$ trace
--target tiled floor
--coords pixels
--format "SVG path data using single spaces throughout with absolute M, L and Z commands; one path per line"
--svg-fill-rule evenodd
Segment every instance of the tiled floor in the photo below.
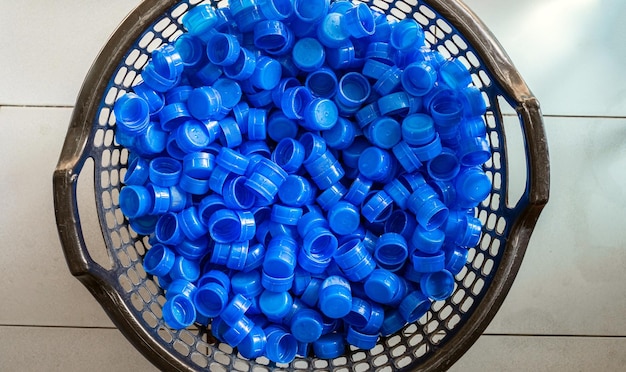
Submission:
M 626 365 L 626 230 L 623 224 L 626 206 L 626 77 L 623 73 L 623 62 L 626 57 L 626 2 L 619 0 L 465 0 L 500 40 L 542 105 L 550 149 L 552 173 L 551 198 L 532 237 L 522 268 L 503 306 L 483 336 L 451 370 L 458 371 L 619 371 Z M 55 227 L 51 179 L 76 97 L 89 66 L 117 24 L 138 0 L 0 1 L 0 50 L 4 51 L 0 63 L 0 147 L 2 180 L 0 184 L 0 270 L 3 274 L 0 290 L 0 370 L 111 371 L 125 370 L 146 371 L 155 370 L 119 333 L 87 290 L 68 273 Z

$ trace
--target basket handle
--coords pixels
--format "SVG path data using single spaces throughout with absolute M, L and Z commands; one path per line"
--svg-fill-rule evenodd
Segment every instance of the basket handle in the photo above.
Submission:
M 528 181 L 522 198 L 527 197 L 529 205 L 525 218 L 536 220 L 549 199 L 550 171 L 547 141 L 540 106 L 537 99 L 532 93 L 500 43 L 487 27 L 469 7 L 460 1 L 454 1 L 436 0 L 431 4 L 439 13 L 447 19 L 453 21 L 454 25 L 480 53 L 486 67 L 507 96 L 514 101 L 514 107 L 521 119 L 522 125 L 522 132 L 526 146 Z

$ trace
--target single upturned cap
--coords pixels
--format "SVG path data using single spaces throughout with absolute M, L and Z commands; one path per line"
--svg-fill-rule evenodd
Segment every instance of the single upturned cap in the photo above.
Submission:
M 381 267 L 394 267 L 404 262 L 408 256 L 408 248 L 406 240 L 402 235 L 395 233 L 384 233 L 379 238 L 376 245 L 373 256 Z
M 210 282 L 201 287 L 196 290 L 193 298 L 196 309 L 200 314 L 209 317 L 214 317 L 219 316 L 228 303 L 228 292 L 225 288 L 218 284 L 213 282 Z
M 439 271 L 429 273 L 423 276 L 420 281 L 420 288 L 424 295 L 436 301 L 447 299 L 453 292 L 455 283 L 453 275 L 448 271 L 444 269 Z
M 183 329 L 193 324 L 196 318 L 196 310 L 192 300 L 188 297 L 184 295 L 176 295 L 167 300 L 163 306 L 162 311 L 163 318 L 166 324 L 173 329 Z
M 340 79 L 335 99 L 336 99 L 338 103 L 348 108 L 354 108 L 358 107 L 365 102 L 370 95 L 371 89 L 369 82 L 365 76 L 357 72 L 348 72 Z
M 402 74 L 401 81 L 403 88 L 410 94 L 416 96 L 424 96 L 432 89 L 437 79 L 437 72 L 433 66 L 425 61 L 415 62 L 408 65 L 404 70 Z
M 410 323 L 414 322 L 420 319 L 430 308 L 431 302 L 427 296 L 423 294 L 419 289 L 410 293 L 403 299 L 398 308 L 398 310 L 403 319 Z
M 398 50 L 403 51 L 420 48 L 424 43 L 424 39 L 425 37 L 424 32 L 420 25 L 413 19 L 407 18 L 395 24 L 391 32 L 390 38 L 390 42 L 393 47 Z
M 163 276 L 167 275 L 173 266 L 175 261 L 175 253 L 168 247 L 162 244 L 155 244 L 149 249 L 144 257 L 143 264 L 145 271 L 149 274 L 157 276 Z
M 220 66 L 228 66 L 234 64 L 239 56 L 240 50 L 240 45 L 236 37 L 230 34 L 218 33 L 214 33 L 207 44 L 207 55 L 211 63 Z

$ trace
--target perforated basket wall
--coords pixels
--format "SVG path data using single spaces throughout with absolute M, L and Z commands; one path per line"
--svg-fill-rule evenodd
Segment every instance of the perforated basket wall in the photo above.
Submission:
M 486 121 L 493 157 L 484 167 L 493 184 L 491 194 L 479 207 L 479 217 L 484 223 L 483 235 L 477 248 L 470 250 L 469 262 L 456 277 L 456 290 L 449 300 L 434 303 L 430 311 L 417 323 L 408 325 L 391 337 L 381 338 L 375 349 L 368 351 L 352 349 L 344 356 L 331 360 L 297 358 L 291 365 L 276 365 L 263 358 L 252 361 L 241 358 L 229 345 L 217 343 L 206 329 L 200 328 L 172 331 L 162 322 L 161 309 L 165 299 L 157 284 L 142 269 L 141 260 L 148 247 L 147 237 L 139 236 L 130 228 L 119 207 L 119 191 L 127 166 L 128 152 L 114 142 L 114 120 L 111 109 L 116 99 L 140 81 L 140 72 L 152 51 L 163 43 L 175 40 L 181 33 L 181 17 L 200 1 L 171 1 L 145 1 L 121 24 L 92 67 L 78 99 L 67 137 L 54 177 L 57 224 L 70 270 L 88 287 L 118 327 L 136 348 L 161 369 L 208 369 L 212 371 L 262 371 L 277 368 L 288 370 L 386 371 L 446 368 L 456 361 L 475 341 L 493 317 L 507 293 L 520 265 L 529 238 L 540 212 L 548 199 L 549 173 L 547 146 L 538 104 L 493 36 L 466 6 L 454 0 L 424 1 L 365 1 L 372 7 L 397 19 L 413 17 L 424 27 L 427 42 L 446 56 L 459 57 L 470 69 L 474 85 L 480 89 L 487 104 Z M 83 238 L 76 200 L 76 183 L 85 161 L 93 158 L 95 183 L 94 195 L 105 246 L 111 261 L 110 268 L 95 262 L 90 255 Z M 527 174 L 524 185 L 518 185 L 524 192 L 519 200 L 506 200 L 508 190 L 507 153 L 501 103 L 509 105 L 508 112 L 518 112 L 511 119 L 520 123 Z

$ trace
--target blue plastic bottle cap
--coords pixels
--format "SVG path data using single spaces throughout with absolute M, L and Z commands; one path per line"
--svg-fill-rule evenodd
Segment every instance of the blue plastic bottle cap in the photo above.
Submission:
M 466 223 L 464 231 L 462 237 L 458 236 L 455 242 L 459 245 L 463 247 L 471 248 L 476 246 L 480 240 L 482 229 L 482 225 L 479 219 L 473 216 L 468 215 L 466 218 Z
M 450 181 L 456 177 L 460 170 L 460 164 L 455 152 L 453 150 L 444 147 L 441 153 L 432 159 L 427 164 L 427 172 L 432 179 L 442 181 Z M 489 191 L 491 188 L 489 185 Z
M 326 51 L 326 62 L 328 66 L 335 70 L 345 69 L 353 65 L 355 60 L 355 50 L 354 46 L 350 40 L 348 39 L 340 46 L 336 48 L 331 48 Z
M 309 181 L 304 177 L 296 175 L 289 175 L 279 189 L 278 194 L 281 201 L 287 206 L 300 207 L 311 202 L 314 195 L 313 189 Z
M 176 214 L 172 212 L 168 212 L 160 216 L 155 227 L 155 233 L 156 239 L 160 242 L 164 244 L 171 245 L 175 245 L 179 244 L 183 241 L 185 237 L 180 226 L 179 220 Z
M 366 178 L 359 174 L 353 181 L 349 189 L 344 198 L 348 202 L 354 205 L 359 205 L 363 202 L 370 190 L 373 184 L 372 181 Z
M 193 299 L 194 295 L 197 290 L 196 286 L 189 281 L 184 279 L 177 278 L 172 280 L 167 287 L 166 292 L 166 299 L 169 299 L 176 295 L 183 295 L 189 298 Z
M 396 205 L 402 210 L 407 209 L 407 205 L 408 199 L 411 194 L 407 187 L 397 178 L 392 181 L 384 186 L 383 188 L 391 197 Z M 406 226 L 406 218 L 401 215 L 397 215 L 396 218 L 397 220 L 390 222 L 388 227 L 396 232 L 398 232 L 394 230 L 405 230 Z
M 423 276 L 420 281 L 420 287 L 424 295 L 436 301 L 445 300 L 453 293 L 455 284 L 454 278 L 451 273 L 444 269 L 436 272 L 429 273 Z
M 315 307 L 317 304 L 319 296 L 319 290 L 322 280 L 318 278 L 313 277 L 302 293 L 300 299 L 302 303 L 311 307 Z
M 311 132 L 306 132 L 300 137 L 299 142 L 303 145 L 305 154 L 304 160 L 303 164 L 307 164 L 311 163 L 325 153 L 326 153 L 327 149 L 326 143 L 323 138 Z
M 254 157 L 258 159 L 265 157 L 265 158 L 269 158 L 271 153 L 269 147 L 265 141 L 257 140 L 259 141 L 248 141 L 242 144 L 239 148 L 240 153 L 245 156 L 249 158 L 249 165 L 246 171 L 247 176 L 251 174 L 252 169 L 256 163 L 256 161 L 253 163 L 251 158 Z
M 250 77 L 250 82 L 259 89 L 270 90 L 277 86 L 281 77 L 281 66 L 279 62 L 269 57 L 261 56 L 257 58 L 256 68 L 254 72 Z
M 267 340 L 266 336 L 263 330 L 259 325 L 255 325 L 248 334 L 237 346 L 239 353 L 245 358 L 250 359 L 254 359 L 263 355 L 265 351 Z
M 376 119 L 368 126 L 364 128 L 371 143 L 376 146 L 383 149 L 390 149 L 400 142 L 402 135 L 402 130 L 400 125 L 394 118 L 382 116 Z
M 210 176 L 215 165 L 215 156 L 207 152 L 198 151 L 187 154 L 183 159 L 183 166 L 182 170 L 183 174 L 193 178 L 200 179 L 208 180 Z
M 341 150 L 348 148 L 353 142 L 357 134 L 357 131 L 353 123 L 349 120 L 342 117 L 337 117 L 337 123 L 331 128 L 322 132 L 322 137 L 326 142 L 327 146 L 334 149 Z
M 321 274 L 325 272 L 331 263 L 331 259 L 329 257 L 321 255 L 315 255 L 311 254 L 309 250 L 302 248 L 298 253 L 298 265 L 303 269 L 312 274 Z
M 382 306 L 375 302 L 371 302 L 370 305 L 371 310 L 367 324 L 364 327 L 356 328 L 354 329 L 358 332 L 370 335 L 379 334 L 381 328 L 384 320 L 385 312 Z
M 280 81 L 277 87 L 272 90 L 272 101 L 276 107 L 280 107 L 282 98 L 285 93 L 287 89 L 301 86 L 300 81 L 294 77 L 283 77 Z
M 271 221 L 278 223 L 292 226 L 296 226 L 303 213 L 303 209 L 296 207 L 290 207 L 277 204 L 272 205 L 271 217 Z
M 297 226 L 300 237 L 304 237 L 309 231 L 314 229 L 320 227 L 328 228 L 328 223 L 319 207 L 315 206 L 314 208 L 310 208 L 307 212 L 303 214 L 302 218 L 298 222 Z
M 352 302 L 352 306 L 350 311 L 343 319 L 345 323 L 356 328 L 361 328 L 367 325 L 369 318 L 371 314 L 371 306 L 369 302 L 357 297 L 353 297 Z
M 368 140 L 362 136 L 358 136 L 360 137 L 355 138 L 352 144 L 347 148 L 341 151 L 343 163 L 347 168 L 358 168 L 358 162 L 361 155 L 363 151 L 367 148 L 371 146 Z
M 239 271 L 243 270 L 248 252 L 249 245 L 248 241 L 238 242 L 232 243 L 228 258 L 227 259 L 226 266 L 231 269 Z
M 400 314 L 407 322 L 412 323 L 418 320 L 427 313 L 431 305 L 431 301 L 421 291 L 417 290 L 412 292 L 407 296 L 403 299 L 398 308 L 398 311 Z
M 226 342 L 233 347 L 237 347 L 251 331 L 254 327 L 254 323 L 246 316 L 242 316 L 239 320 L 232 325 L 230 329 L 226 330 L 223 334 L 223 337 Z
M 414 146 L 419 146 L 426 145 L 435 139 L 435 129 L 432 117 L 428 115 L 419 113 L 410 115 L 403 119 L 402 124 L 402 139 L 408 144 Z
M 234 64 L 239 56 L 240 50 L 240 46 L 236 37 L 229 34 L 219 33 L 215 33 L 210 39 L 207 45 L 207 55 L 211 63 L 220 66 L 228 66 Z
M 460 93 L 460 99 L 462 100 L 464 109 L 464 116 L 467 118 L 475 118 L 480 117 L 479 121 L 483 121 L 482 116 L 486 111 L 486 103 L 483 97 L 481 90 L 474 86 L 470 85 L 462 89 Z
M 304 22 L 296 22 L 294 23 L 317 24 L 327 14 L 330 6 L 330 0 L 294 0 L 293 5 L 294 9 L 294 13 L 297 18 Z
M 129 134 L 139 134 L 145 132 L 150 121 L 150 109 L 147 102 L 136 94 L 131 92 L 129 92 L 118 99 L 114 106 L 117 128 Z
M 346 345 L 345 344 L 343 335 L 339 333 L 329 333 L 322 336 L 317 340 L 313 342 L 313 349 L 315 354 L 318 358 L 325 359 L 333 359 L 338 357 L 344 354 Z
M 345 317 L 350 312 L 352 305 L 352 297 L 349 283 L 345 278 L 337 276 L 330 276 L 323 281 L 320 287 L 318 305 L 323 314 L 330 318 L 337 319 Z
M 287 18 L 292 15 L 293 11 L 293 3 L 288 0 L 260 0 L 259 5 L 263 14 L 267 19 L 272 20 L 283 20 Z
M 189 282 L 195 282 L 200 276 L 200 266 L 197 261 L 189 260 L 182 256 L 178 256 L 174 262 L 174 265 L 170 271 L 170 278 L 175 279 L 181 279 L 185 280 Z
M 409 113 L 411 108 L 410 105 L 411 104 L 410 97 L 406 92 L 402 91 L 400 92 L 392 93 L 384 96 L 378 99 L 378 106 L 381 116 L 390 115 L 388 116 L 397 115 L 405 115 Z
M 397 275 L 387 270 L 381 269 L 375 269 L 366 280 L 364 284 L 364 289 L 367 297 L 381 304 L 389 304 L 396 295 L 400 288 L 400 281 Z
M 251 108 L 248 113 L 247 126 L 247 130 L 248 140 L 253 141 L 263 141 L 266 139 L 267 131 L 267 122 L 266 124 L 267 111 L 263 109 Z
M 376 345 L 378 338 L 378 334 L 367 334 L 361 331 L 357 331 L 354 326 L 349 326 L 346 335 L 346 340 L 348 343 L 361 349 L 368 350 L 373 349 Z
M 178 52 L 185 67 L 194 67 L 200 63 L 204 55 L 204 49 L 201 40 L 191 34 L 183 34 L 178 37 L 174 43 L 174 46 L 177 52 Z
M 194 88 L 188 85 L 179 85 L 169 90 L 165 94 L 165 101 L 169 103 L 169 104 L 179 102 L 183 102 L 183 103 L 187 102 L 188 98 L 190 94 Z
M 426 162 L 434 158 L 441 153 L 443 149 L 442 145 L 441 140 L 438 133 L 435 133 L 435 137 L 430 143 L 413 148 L 414 153 L 421 162 Z
M 312 278 L 311 273 L 305 270 L 300 267 L 296 267 L 294 274 L 294 280 L 293 284 L 292 291 L 295 296 L 300 297 L 306 288 L 309 284 Z
M 353 239 L 349 240 L 338 247 L 334 254 L 334 260 L 340 268 L 346 270 L 352 268 L 357 265 L 370 256 L 369 252 L 365 248 L 362 241 L 358 238 Z
M 284 115 L 291 119 L 303 120 L 305 111 L 307 107 L 312 100 L 312 96 L 309 90 L 305 87 L 301 86 L 288 88 L 282 96 L 280 106 L 283 111 Z
M 332 231 L 340 235 L 347 235 L 353 233 L 358 227 L 360 223 L 360 214 L 358 208 L 349 202 L 341 201 L 332 206 L 329 210 L 327 218 L 328 218 L 329 224 Z
M 120 207 L 125 216 L 132 218 L 140 217 L 148 214 L 153 208 L 152 196 L 146 187 L 138 185 L 127 185 L 129 186 L 124 186 L 120 192 Z
M 443 244 L 445 238 L 445 234 L 442 230 L 438 229 L 433 230 L 429 231 L 425 229 L 421 226 L 418 226 L 415 230 L 412 236 L 411 243 L 413 247 L 419 250 L 424 253 L 429 254 L 434 254 L 438 252 L 441 248 Z
M 242 97 L 242 90 L 240 86 L 236 81 L 226 78 L 220 78 L 213 84 L 213 88 L 218 91 L 221 98 L 222 108 L 231 109 L 237 104 L 238 104 Z
M 337 238 L 327 229 L 324 227 L 317 227 L 310 230 L 304 234 L 302 250 L 312 256 L 320 260 L 323 260 L 332 257 L 338 246 Z
M 249 164 L 249 159 L 240 153 L 230 148 L 222 147 L 219 152 L 215 159 L 216 163 L 223 168 L 228 171 L 234 173 L 238 175 L 244 175 Z
M 464 248 L 460 247 L 453 246 L 453 247 L 444 248 L 446 259 L 445 269 L 451 273 L 452 275 L 456 275 L 461 272 L 461 271 L 467 262 L 468 254 L 468 250 Z
M 165 44 L 152 51 L 152 59 L 150 62 L 154 67 L 155 72 L 159 75 L 165 78 L 179 80 L 184 69 L 184 65 L 180 55 L 172 44 Z
M 306 106 L 303 112 L 304 122 L 305 126 L 310 130 L 318 130 L 322 131 L 331 129 L 337 122 L 339 115 L 338 109 L 334 102 L 326 98 L 317 97 L 310 101 Z
M 149 167 L 149 177 L 151 182 L 158 186 L 169 187 L 177 184 L 182 170 L 182 165 L 178 160 L 167 157 L 158 157 L 151 160 Z
M 445 255 L 443 251 L 439 251 L 433 254 L 429 254 L 423 253 L 419 250 L 415 250 L 410 258 L 413 264 L 413 268 L 418 272 L 423 273 L 430 273 L 440 271 L 445 268 Z
M 402 235 L 395 233 L 384 233 L 378 239 L 373 256 L 381 267 L 394 267 L 404 262 L 408 256 L 408 248 L 406 240 Z
M 259 298 L 259 304 L 262 312 L 270 321 L 275 320 L 282 320 L 283 317 L 287 315 L 291 308 L 294 300 L 288 292 L 274 292 L 266 290 L 262 292 Z
M 385 312 L 385 317 L 380 331 L 382 336 L 385 337 L 392 335 L 401 330 L 407 323 L 397 309 L 393 309 Z
M 350 38 L 350 34 L 344 14 L 332 12 L 325 15 L 317 28 L 317 38 L 326 48 L 337 48 L 341 46 Z
M 378 80 L 374 85 L 373 88 L 376 92 L 382 96 L 387 95 L 395 91 L 400 87 L 401 81 L 402 70 L 395 66 L 388 69 Z
M 207 234 L 207 227 L 202 223 L 196 206 L 192 206 L 187 208 L 178 214 L 179 223 L 182 231 L 188 239 L 193 240 L 199 239 Z
M 144 270 L 149 274 L 156 276 L 164 276 L 168 274 L 173 266 L 175 261 L 175 253 L 165 245 L 161 244 L 154 244 L 147 252 L 143 259 Z
M 379 61 L 375 59 L 367 59 L 363 65 L 362 74 L 366 76 L 375 80 L 379 80 L 386 72 L 390 70 L 390 66 L 383 62 Z
M 361 208 L 361 213 L 370 223 L 383 222 L 387 220 L 393 211 L 393 200 L 389 194 L 383 190 L 377 191 L 371 191 L 365 199 Z
M 358 161 L 358 168 L 363 176 L 374 181 L 383 181 L 393 175 L 391 173 L 393 170 L 392 162 L 395 161 L 390 153 L 380 148 L 372 146 L 364 150 L 361 154 Z
M 218 17 L 213 6 L 208 4 L 203 4 L 193 8 L 183 16 L 182 21 L 183 25 L 191 35 L 195 35 L 196 36 L 205 33 L 214 27 L 218 19 Z
M 180 330 L 192 325 L 196 317 L 196 310 L 192 301 L 189 297 L 182 295 L 176 295 L 166 301 L 162 309 L 162 315 L 166 324 L 173 329 Z
M 223 311 L 228 301 L 228 291 L 220 285 L 216 283 L 209 283 L 195 290 L 194 299 L 194 303 L 197 311 L 202 315 L 209 317 L 216 317 Z
M 232 244 L 226 243 L 215 243 L 211 255 L 210 262 L 217 265 L 225 266 L 228 260 L 232 246 Z
M 402 74 L 401 81 L 403 88 L 410 94 L 416 96 L 423 96 L 429 93 L 429 92 L 433 87 L 437 79 L 437 72 L 433 66 L 426 62 L 422 61 L 423 62 L 415 62 L 408 65 L 404 70 Z
M 267 133 L 270 138 L 276 142 L 278 142 L 284 138 L 296 138 L 298 131 L 298 127 L 297 123 L 292 120 L 288 118 L 281 112 L 276 112 L 272 113 L 268 119 L 267 128 Z
M 442 64 L 439 70 L 439 74 L 441 78 L 447 85 L 453 89 L 458 89 L 466 87 L 471 84 L 472 80 L 471 76 L 467 68 L 460 59 L 456 58 L 448 60 Z
M 256 24 L 254 28 L 254 45 L 261 50 L 273 50 L 283 48 L 288 40 L 286 26 L 280 20 L 265 20 Z
M 451 129 L 456 126 L 461 122 L 463 115 L 463 106 L 460 100 L 456 96 L 452 96 L 445 94 L 439 94 L 433 98 L 430 104 L 430 113 L 436 125 L 440 131 L 450 128 Z
M 393 56 L 394 52 L 392 47 L 389 43 L 385 41 L 386 42 L 373 42 L 368 44 L 366 49 L 365 58 L 368 59 L 372 59 L 386 64 L 390 66 L 394 66 L 394 60 Z
M 286 172 L 291 174 L 299 170 L 304 160 L 305 154 L 304 146 L 299 142 L 291 138 L 284 138 L 277 144 L 275 149 L 271 156 L 273 161 Z
M 157 155 L 165 150 L 168 136 L 168 133 L 162 130 L 159 123 L 151 122 L 144 133 L 138 137 L 129 137 L 131 138 L 135 138 L 135 145 L 139 154 L 143 154 L 148 156 L 153 155 Z M 119 133 L 123 135 L 121 131 Z
M 285 331 L 282 327 L 269 325 L 265 330 L 267 338 L 266 351 L 266 357 L 271 361 L 277 363 L 290 363 L 295 358 L 299 344 L 293 335 Z
M 204 286 L 210 283 L 215 283 L 222 287 L 228 292 L 230 292 L 231 285 L 230 282 L 230 278 L 227 274 L 220 270 L 212 269 L 207 270 L 205 266 L 204 271 L 206 272 L 200 277 L 196 283 L 200 287 Z
M 219 127 L 221 128 L 222 134 L 220 137 L 220 142 L 225 146 L 229 148 L 235 148 L 242 144 L 243 140 L 241 131 L 235 120 L 230 117 L 219 120 Z
M 235 294 L 230 301 L 224 308 L 220 314 L 220 318 L 227 324 L 232 327 L 243 317 L 245 312 L 250 308 L 251 304 L 251 300 L 240 294 Z
M 486 135 L 467 138 L 463 138 L 460 143 L 457 152 L 461 164 L 469 167 L 482 165 L 490 159 L 491 155 L 491 150 L 489 141 Z
M 278 277 L 272 276 L 263 271 L 261 279 L 263 287 L 267 290 L 274 292 L 283 292 L 287 291 L 291 289 L 293 285 L 294 275 L 293 273 L 285 277 Z
M 221 67 L 207 61 L 201 68 L 197 70 L 191 78 L 192 81 L 196 82 L 196 85 L 211 85 L 221 76 L 223 72 Z
M 203 198 L 200 202 L 198 206 L 198 214 L 203 224 L 207 225 L 210 218 L 217 210 L 224 209 L 225 205 L 223 199 L 220 195 L 215 194 L 211 194 Z
M 227 209 L 221 209 L 214 212 L 208 220 L 209 233 L 214 240 L 219 243 L 231 243 L 239 239 L 241 232 L 241 223 L 238 216 L 234 211 Z
M 473 167 L 469 168 L 465 168 L 459 173 L 454 182 L 458 197 L 466 200 L 476 205 L 486 199 L 490 193 L 492 187 L 490 179 L 480 167 Z
M 356 38 L 363 38 L 374 34 L 376 25 L 374 19 L 373 13 L 367 5 L 363 3 L 359 3 L 346 11 L 345 16 L 346 28 L 350 34 L 352 36 Z
M 298 341 L 306 343 L 313 342 L 319 339 L 322 334 L 323 328 L 322 324 L 323 322 L 322 316 L 316 311 L 312 309 L 307 309 L 305 308 L 295 313 L 291 321 L 290 331 Z
M 188 120 L 182 124 L 177 128 L 175 137 L 176 139 L 176 143 L 183 152 L 188 153 L 200 151 L 206 148 L 215 138 L 214 134 L 210 132 L 208 127 L 199 121 L 195 120 Z
M 366 77 L 360 73 L 354 72 L 348 72 L 340 79 L 337 92 L 336 99 L 338 103 L 348 108 L 353 108 L 358 107 L 364 103 L 371 94 L 371 87 Z
M 296 42 L 291 52 L 294 64 L 302 71 L 309 72 L 319 69 L 324 64 L 325 56 L 324 48 L 320 42 L 313 38 L 305 37 Z
M 345 174 L 345 172 L 338 161 L 330 151 L 326 151 L 317 158 L 307 163 L 307 158 L 306 145 L 303 143 L 305 147 L 305 155 L 304 166 L 311 178 L 320 189 L 324 190 L 334 185 L 341 180 Z
M 415 20 L 407 18 L 395 24 L 391 32 L 390 39 L 391 45 L 396 49 L 402 51 L 419 48 L 424 45 L 424 38 L 425 40 L 424 32 L 419 24 Z
M 158 216 L 147 215 L 149 216 L 144 216 L 133 218 L 129 218 L 129 224 L 132 229 L 137 233 L 143 235 L 149 235 L 153 233 L 158 219 Z
M 288 236 L 282 235 L 272 239 L 267 247 L 263 265 L 263 271 L 272 277 L 279 278 L 285 278 L 293 275 L 296 265 L 296 254 L 298 246 L 295 240 Z
M 223 73 L 228 77 L 235 80 L 239 81 L 243 81 L 250 78 L 254 72 L 256 68 L 256 55 L 251 51 L 246 48 L 242 47 L 238 56 L 234 63 L 223 68 Z

